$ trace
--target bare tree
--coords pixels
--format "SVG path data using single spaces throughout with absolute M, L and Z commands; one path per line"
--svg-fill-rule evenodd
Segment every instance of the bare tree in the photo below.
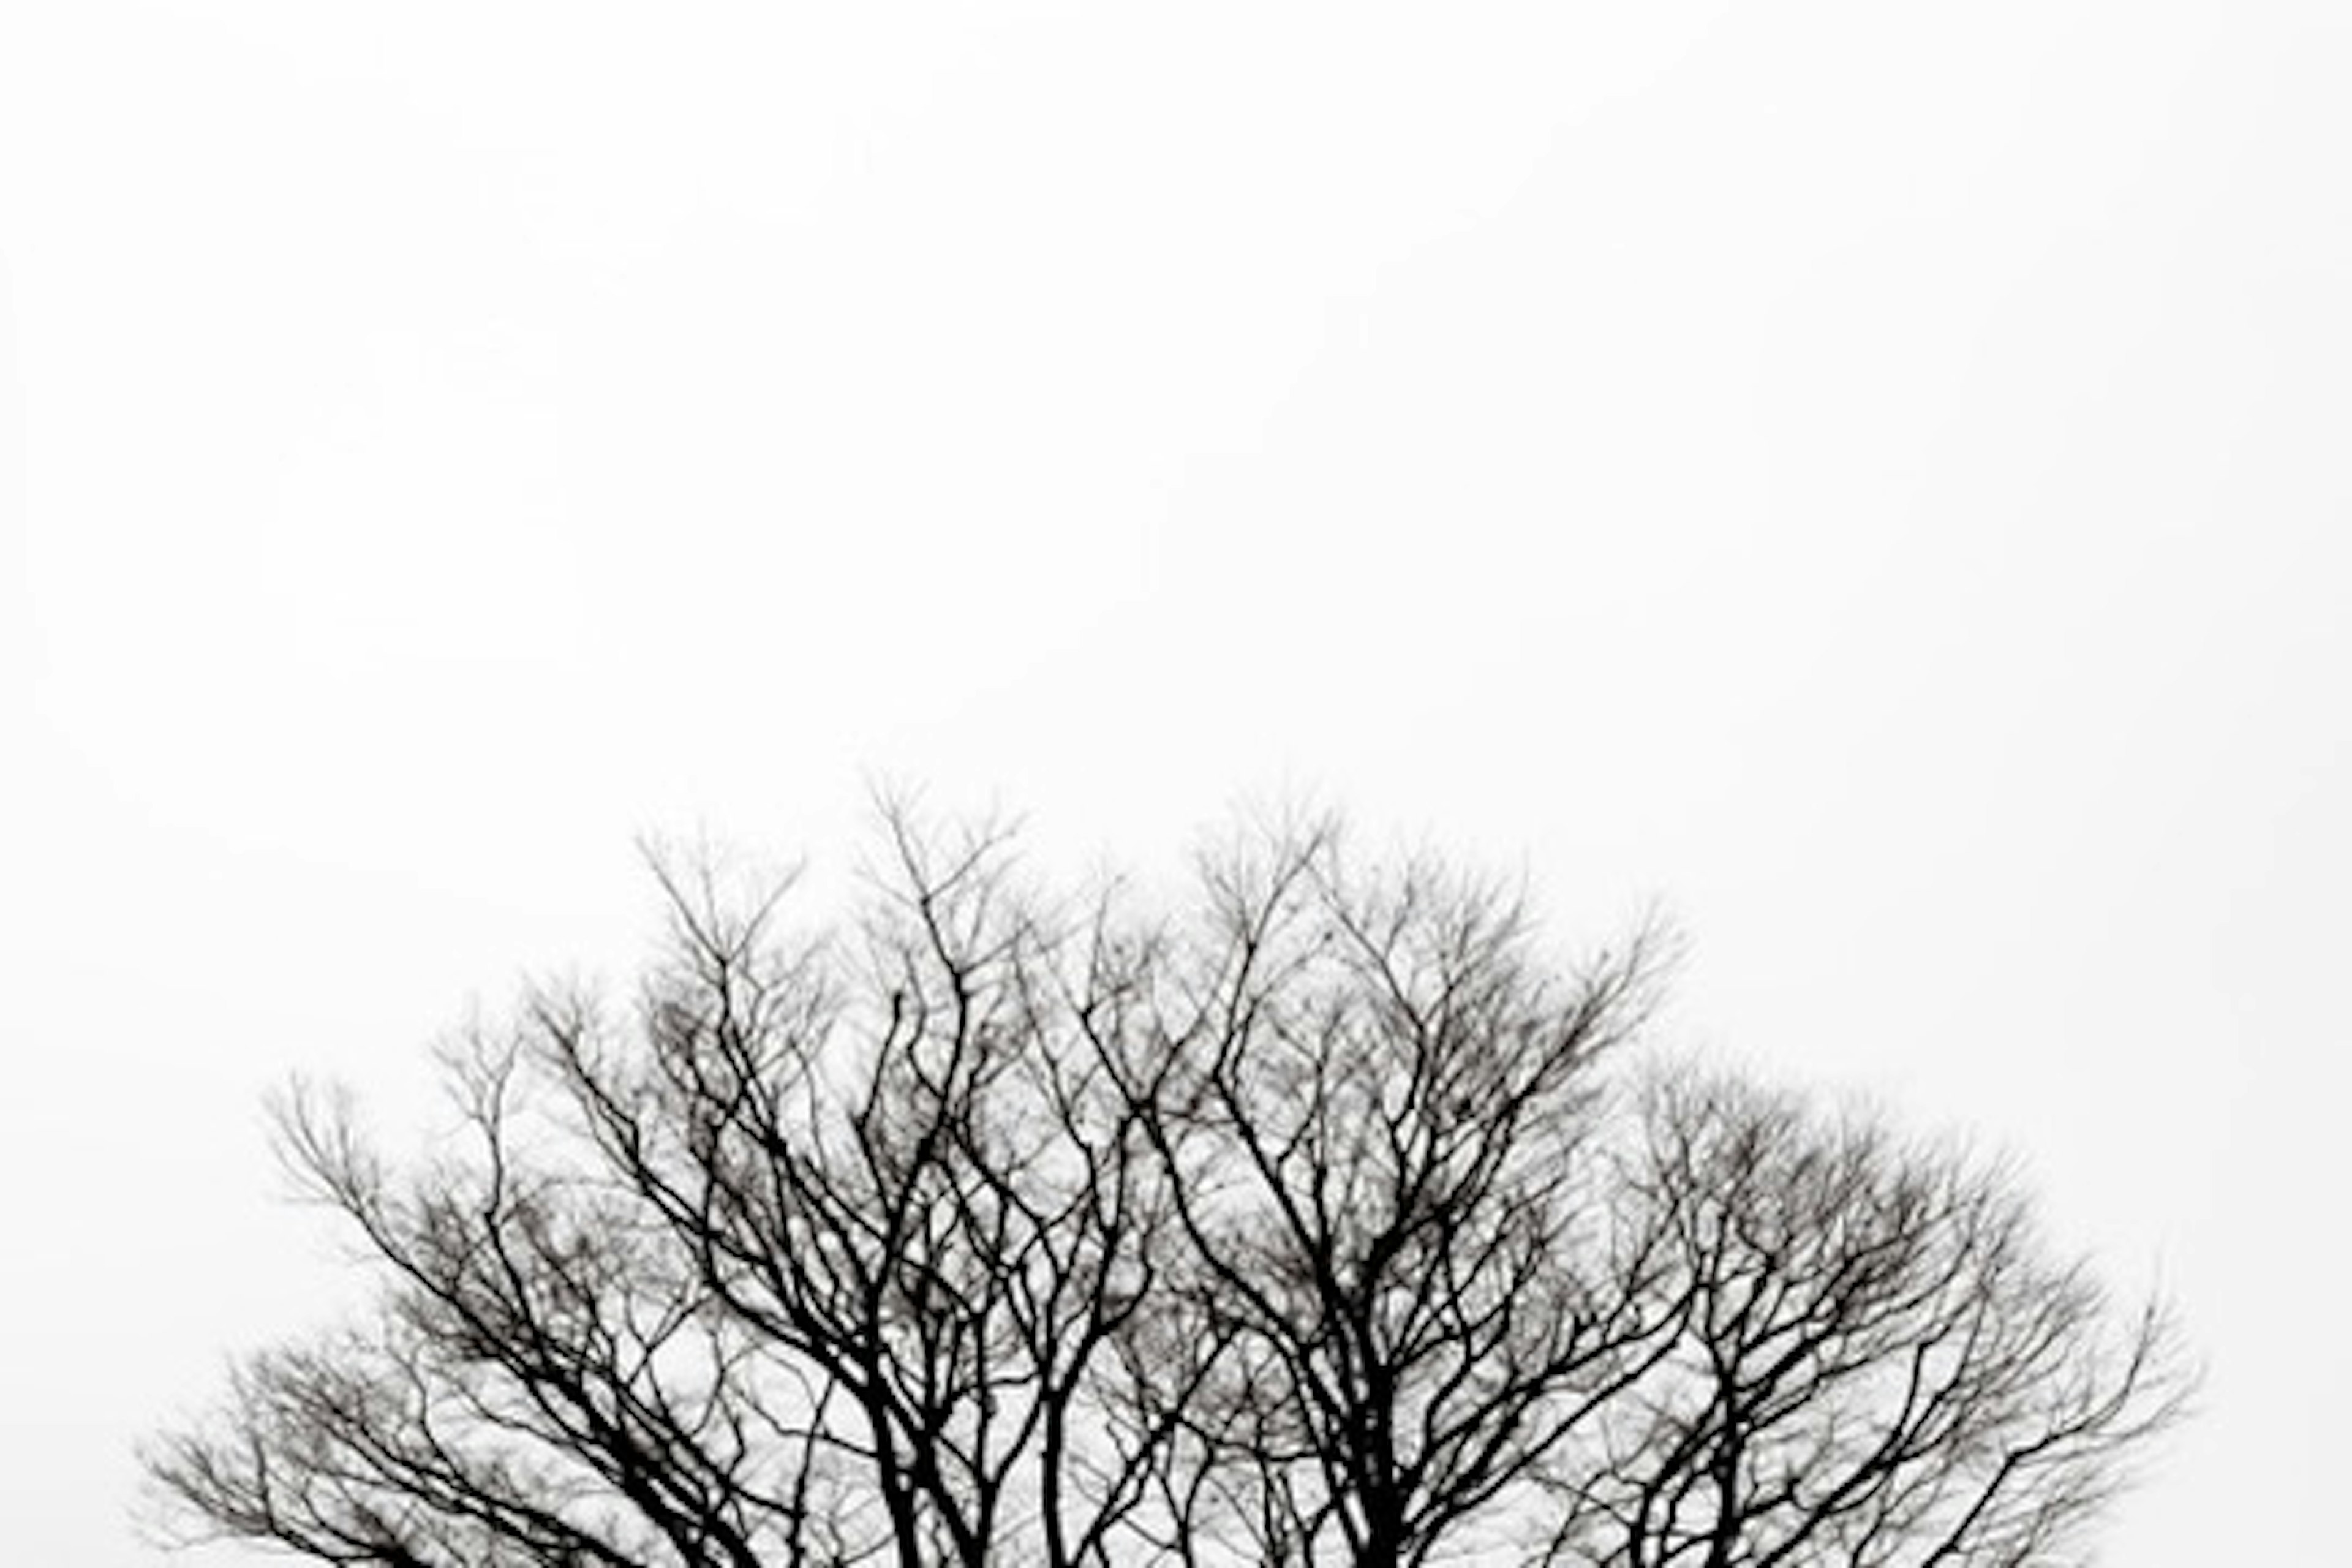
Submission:
M 316 1561 L 406 1567 L 755 1568 L 763 1564 L 1424 1563 L 1449 1557 L 1626 1565 L 2045 1562 L 2177 1406 L 2183 1382 L 2160 1319 L 2119 1317 L 2078 1267 L 2047 1261 L 2018 1196 L 1966 1163 L 1726 1080 L 1684 1075 L 1628 1093 L 1612 1058 L 1643 1021 L 1661 965 L 1654 934 L 1565 974 L 1548 963 L 1520 900 L 1427 858 L 1363 870 L 1321 822 L 1251 834 L 1207 858 L 1191 918 L 1145 921 L 1110 890 L 1058 902 L 1026 890 L 1002 830 L 931 831 L 891 804 L 868 896 L 847 926 L 794 934 L 790 878 L 735 892 L 704 862 L 657 862 L 667 936 L 632 1006 L 542 987 L 505 1030 L 476 1030 L 446 1055 L 466 1143 L 404 1168 L 379 1154 L 336 1097 L 299 1091 L 279 1108 L 280 1147 L 304 1189 L 345 1218 L 384 1286 L 364 1323 L 242 1363 L 214 1420 L 157 1439 L 144 1456 L 176 1531 L 266 1542 Z

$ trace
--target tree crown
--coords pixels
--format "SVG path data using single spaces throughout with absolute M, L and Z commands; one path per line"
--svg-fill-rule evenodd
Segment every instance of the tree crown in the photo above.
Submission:
M 247 1357 L 211 1423 L 156 1439 L 144 1457 L 175 1531 L 256 1541 L 330 1563 L 720 1568 L 864 1563 L 1421 1563 L 1465 1558 L 1601 1565 L 2020 1564 L 2063 1561 L 2147 1438 L 2178 1415 L 2189 1381 L 2162 1310 L 2118 1310 L 2083 1265 L 2053 1255 L 2006 1173 L 1731 1076 L 1621 1060 L 1648 1016 L 1670 945 L 1652 928 L 1578 967 L 1551 963 L 1522 899 L 1431 857 L 1368 864 L 1323 820 L 1245 831 L 1200 859 L 1195 902 L 1181 916 L 1146 917 L 1115 888 L 1050 900 L 1024 883 L 999 827 L 932 828 L 896 804 L 882 812 L 883 865 L 852 919 L 810 937 L 785 930 L 791 880 L 733 895 L 706 862 L 656 861 L 667 931 L 630 1005 L 554 986 L 445 1052 L 470 1152 L 404 1166 L 378 1153 L 337 1098 L 298 1091 L 278 1110 L 280 1148 L 307 1191 L 345 1216 L 378 1269 L 377 1310 L 330 1335 Z

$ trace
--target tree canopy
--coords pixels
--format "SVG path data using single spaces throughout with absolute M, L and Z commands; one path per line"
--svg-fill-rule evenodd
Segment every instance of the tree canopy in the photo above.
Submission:
M 407 1568 L 757 1568 L 778 1564 L 1229 1564 L 1986 1565 L 2069 1562 L 2147 1438 L 2178 1416 L 2190 1380 L 2161 1306 L 2127 1307 L 2046 1241 L 2009 1172 L 1854 1111 L 1646 1053 L 1641 1042 L 1670 945 L 1650 928 L 1579 964 L 1556 962 L 1521 896 L 1430 856 L 1367 863 L 1327 820 L 1242 829 L 1200 857 L 1191 899 L 1160 909 L 1113 882 L 1061 895 L 1034 886 L 997 826 L 931 826 L 890 805 L 864 899 L 835 922 L 802 919 L 792 878 L 745 889 L 702 861 L 656 860 L 667 930 L 632 998 L 547 985 L 443 1052 L 467 1140 L 462 1152 L 395 1162 L 362 1133 L 346 1098 L 299 1088 L 278 1107 L 288 1164 L 359 1237 L 381 1288 L 367 1316 L 241 1361 L 218 1411 L 144 1451 L 168 1532 L 259 1542 L 320 1562 Z

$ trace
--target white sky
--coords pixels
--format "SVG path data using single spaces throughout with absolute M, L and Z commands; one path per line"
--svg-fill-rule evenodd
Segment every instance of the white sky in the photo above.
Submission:
M 2352 14 L 2338 3 L 1692 4 L 665 6 L 17 0 L 0 18 L 0 668 L 6 676 L 0 1467 L 11 1562 L 129 1566 L 130 1440 L 216 1386 L 224 1352 L 317 1320 L 341 1288 L 317 1222 L 279 1201 L 257 1100 L 290 1069 L 346 1073 L 398 1103 L 427 1088 L 426 1042 L 530 970 L 626 966 L 649 910 L 631 835 L 692 831 L 838 860 L 869 769 L 1027 811 L 1044 851 L 1165 865 L 1237 795 L 1310 787 L 1391 830 L 1528 868 L 1569 936 L 1598 935 L 1656 893 L 1697 944 L 1668 1036 L 1980 1133 L 2028 1160 L 2057 1226 L 2130 1285 L 2165 1279 L 2212 1363 L 2206 1414 L 2114 1521 L 2108 1560 L 2156 1568 L 2326 1558 L 2352 1451 L 2343 1254 L 2344 957 L 2352 923 Z

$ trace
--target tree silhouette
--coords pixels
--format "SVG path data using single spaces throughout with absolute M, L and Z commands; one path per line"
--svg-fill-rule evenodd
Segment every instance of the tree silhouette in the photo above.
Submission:
M 330 1336 L 247 1357 L 212 1420 L 155 1439 L 143 1456 L 173 1536 L 239 1538 L 336 1563 L 725 1568 L 775 1564 L 1427 1563 L 1439 1559 L 1597 1564 L 2019 1564 L 2060 1561 L 2147 1438 L 2177 1415 L 2188 1382 L 2162 1313 L 2115 1310 L 2082 1266 L 2052 1257 L 2003 1173 L 1722 1076 L 1620 1065 L 1656 993 L 1664 943 L 1650 931 L 1575 971 L 1550 964 L 1521 900 L 1430 858 L 1364 867 L 1328 821 L 1257 826 L 1203 857 L 1191 910 L 1149 916 L 1115 884 L 1057 900 L 1029 888 L 1000 826 L 936 829 L 886 804 L 880 868 L 850 921 L 796 933 L 790 878 L 740 894 L 706 862 L 656 862 L 667 933 L 630 1006 L 554 987 L 444 1052 L 467 1150 L 398 1166 L 377 1152 L 341 1097 L 299 1089 L 278 1107 L 280 1147 L 304 1189 L 345 1217 L 380 1279 L 373 1313 Z

